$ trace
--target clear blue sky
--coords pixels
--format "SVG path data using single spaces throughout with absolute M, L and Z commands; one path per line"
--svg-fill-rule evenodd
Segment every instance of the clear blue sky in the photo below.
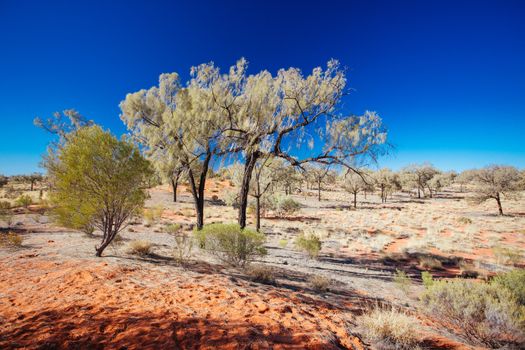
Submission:
M 248 1 L 0 1 L 0 173 L 10 174 L 34 171 L 50 137 L 32 125 L 34 116 L 46 117 L 55 111 L 73 108 L 120 135 L 125 131 L 119 117 L 119 103 L 127 93 L 154 85 L 160 73 L 176 71 L 187 77 L 190 66 L 211 61 L 226 69 L 243 55 L 250 61 L 250 73 L 266 68 L 273 72 L 282 67 L 297 66 L 306 72 L 334 57 L 349 67 L 349 86 L 356 90 L 344 105 L 349 112 L 360 113 L 367 109 L 378 111 L 388 126 L 390 140 L 396 147 L 395 155 L 381 161 L 380 165 L 398 168 L 409 163 L 428 161 L 443 169 L 462 169 L 494 163 L 505 163 L 525 168 L 525 1 L 498 0 L 490 1 L 320 1 L 316 2 Z

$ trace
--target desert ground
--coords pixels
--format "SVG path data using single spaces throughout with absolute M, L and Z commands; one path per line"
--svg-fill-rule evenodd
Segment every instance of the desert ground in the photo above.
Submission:
M 11 228 L 24 238 L 19 248 L 0 248 L 0 349 L 217 349 L 366 349 L 371 347 L 360 334 L 355 319 L 372 305 L 391 305 L 418 319 L 421 348 L 440 349 L 473 349 L 460 336 L 441 327 L 437 321 L 421 312 L 422 305 L 418 296 L 424 288 L 421 281 L 421 271 L 429 270 L 435 278 L 454 278 L 458 276 L 482 279 L 515 266 L 522 266 L 525 247 L 525 199 L 505 201 L 506 216 L 498 216 L 494 202 L 471 205 L 457 187 L 446 188 L 432 198 L 419 199 L 406 193 L 394 193 L 384 204 L 376 194 L 358 195 L 357 210 L 351 207 L 351 195 L 341 189 L 324 190 L 319 202 L 316 190 L 306 190 L 291 196 L 302 205 L 298 213 L 283 218 L 270 212 L 262 220 L 262 230 L 267 236 L 267 255 L 256 259 L 250 266 L 269 266 L 275 279 L 270 283 L 258 282 L 245 269 L 229 267 L 194 246 L 190 260 L 180 264 L 173 257 L 174 237 L 163 230 L 168 224 L 179 223 L 189 235 L 194 222 L 193 201 L 186 185 L 179 186 L 178 202 L 173 203 L 170 186 L 163 185 L 151 189 L 147 208 L 161 208 L 161 214 L 150 223 L 138 218 L 120 233 L 121 238 L 107 249 L 102 258 L 94 257 L 95 247 L 101 239 L 96 231 L 93 236 L 56 226 L 43 208 L 37 205 L 16 209 Z M 226 181 L 211 179 L 206 190 L 205 223 L 235 222 L 237 211 L 220 200 L 235 189 Z M 322 240 L 322 249 L 316 260 L 294 247 L 294 240 L 301 232 L 318 234 Z M 147 240 L 153 244 L 152 252 L 144 257 L 129 253 L 129 244 L 135 240 Z M 401 281 L 395 278 L 403 270 L 408 278 Z M 323 280 L 323 287 L 312 281 L 316 278 Z M 249 225 L 253 227 L 254 218 L 250 216 Z

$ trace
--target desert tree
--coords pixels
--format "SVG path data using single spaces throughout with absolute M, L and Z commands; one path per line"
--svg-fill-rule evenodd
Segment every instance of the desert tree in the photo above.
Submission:
M 473 181 L 474 175 L 476 171 L 475 169 L 467 169 L 469 170 L 465 170 L 460 173 L 455 177 L 454 182 L 455 183 L 460 185 L 460 192 L 464 192 L 465 187 Z
M 379 190 L 382 203 L 386 203 L 388 196 L 394 192 L 401 189 L 401 182 L 398 175 L 387 168 L 383 168 L 373 173 L 373 179 L 375 184 Z
M 303 167 L 306 177 L 310 183 L 314 183 L 317 190 L 318 197 L 318 201 L 321 201 L 321 192 L 323 188 L 323 185 L 333 183 L 334 181 L 333 175 L 330 170 L 330 165 L 318 164 L 308 164 Z
M 428 181 L 427 186 L 431 194 L 430 197 L 432 197 L 432 193 L 436 194 L 440 191 L 445 187 L 450 186 L 454 181 L 457 176 L 456 172 L 438 172 Z
M 174 195 L 172 196 L 173 202 L 177 202 L 177 190 L 181 179 L 185 173 L 186 168 L 177 157 L 173 157 L 172 153 L 163 148 L 157 147 L 151 149 L 151 152 L 146 153 L 146 157 L 152 164 L 156 172 L 164 183 L 168 182 L 171 186 Z
M 504 214 L 502 206 L 502 198 L 515 198 L 519 196 L 519 191 L 524 189 L 521 176 L 519 172 L 515 167 L 498 165 L 491 165 L 473 172 L 474 194 L 470 199 L 476 203 L 481 203 L 491 199 L 495 200 L 498 206 L 498 211 L 500 215 Z
M 5 176 L 0 174 L 0 188 L 1 188 L 8 184 L 9 178 Z
M 362 174 L 355 173 L 353 172 L 345 174 L 342 179 L 342 187 L 348 192 L 353 195 L 353 204 L 354 208 L 357 208 L 357 197 L 358 193 L 363 192 L 367 189 L 371 180 L 366 181 L 364 177 L 364 170 Z
M 425 197 L 425 189 L 428 189 L 428 183 L 432 178 L 432 177 L 438 173 L 438 170 L 434 168 L 431 164 L 427 163 L 417 164 L 410 165 L 403 169 L 403 176 L 405 184 L 410 184 L 417 189 L 417 195 L 420 199 L 422 193 Z M 432 197 L 432 193 L 430 191 L 429 195 Z
M 44 176 L 41 173 L 35 172 L 34 173 L 22 175 L 15 176 L 16 181 L 18 181 L 24 183 L 28 183 L 30 186 L 30 191 L 34 191 L 34 186 L 37 182 L 41 182 L 44 180 Z
M 262 71 L 254 75 L 246 75 L 247 61 L 241 58 L 230 70 L 228 74 L 221 75 L 213 82 L 214 101 L 224 112 L 226 124 L 225 134 L 231 147 L 242 149 L 242 160 L 244 164 L 243 180 L 240 189 L 238 222 L 242 229 L 246 226 L 246 211 L 251 180 L 257 161 L 269 154 L 275 157 L 284 159 L 293 166 L 301 168 L 307 163 L 340 166 L 355 170 L 359 161 L 376 157 L 387 135 L 376 112 L 367 112 L 361 116 L 351 115 L 341 113 L 342 99 L 347 94 L 345 70 L 341 68 L 338 60 L 330 60 L 325 69 L 318 67 L 305 77 L 298 68 L 280 69 L 274 77 L 269 71 Z M 213 66 L 209 66 L 208 70 L 219 71 Z
M 217 78 L 207 65 L 200 65 L 192 68 L 190 81 L 183 87 L 177 73 L 161 74 L 159 78 L 159 85 L 148 89 L 128 94 L 121 104 L 121 118 L 133 135 L 134 139 L 138 141 L 147 152 L 154 152 L 157 148 L 161 153 L 170 153 L 170 161 L 174 166 L 174 170 L 182 168 L 187 176 L 194 202 L 197 228 L 202 229 L 204 222 L 204 191 L 209 168 L 213 157 L 219 157 L 233 150 L 224 151 L 221 147 L 221 139 L 222 131 L 220 126 L 224 124 L 220 119 L 223 113 L 213 102 L 213 92 L 211 86 Z
M 152 175 L 150 163 L 142 157 L 138 149 L 128 140 L 119 140 L 109 133 L 98 126 L 88 126 L 69 133 L 65 142 L 55 149 L 55 153 L 46 163 L 50 185 L 50 199 L 54 215 L 60 223 L 68 227 L 83 228 L 89 225 L 102 230 L 102 243 L 96 247 L 96 256 L 100 257 L 105 249 L 125 226 L 130 218 L 140 213 L 147 195 L 146 186 L 148 178 Z

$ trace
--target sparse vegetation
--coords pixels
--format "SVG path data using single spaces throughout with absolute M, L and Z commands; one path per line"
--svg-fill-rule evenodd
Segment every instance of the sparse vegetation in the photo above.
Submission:
M 434 282 L 434 281 L 433 277 L 431 273 L 427 271 L 423 271 L 421 274 L 422 281 L 425 288 L 428 288 L 432 286 Z
M 419 258 L 419 266 L 423 269 L 428 270 L 432 270 L 441 269 L 442 267 L 442 261 L 434 257 L 424 256 L 423 256 Z
M 302 234 L 297 237 L 295 241 L 295 246 L 300 250 L 307 253 L 310 258 L 317 258 L 320 252 L 322 247 L 322 243 L 320 237 L 312 233 L 308 235 Z
M 0 233 L 0 246 L 8 248 L 18 248 L 22 247 L 23 243 L 23 237 L 20 235 L 14 232 L 10 232 L 6 234 L 4 234 Z
M 300 210 L 300 204 L 292 198 L 288 197 L 283 197 L 285 198 L 281 198 L 277 201 L 276 208 L 277 213 L 281 216 L 290 216 L 294 214 L 298 211 Z
M 397 287 L 407 295 L 410 290 L 410 288 L 412 284 L 412 282 L 410 278 L 406 273 L 405 271 L 396 269 L 393 280 Z
M 143 257 L 147 256 L 151 254 L 153 245 L 151 242 L 143 240 L 134 240 L 129 243 L 128 252 L 130 254 L 137 255 Z
M 308 280 L 309 284 L 314 290 L 322 292 L 328 291 L 331 285 L 332 285 L 332 281 L 330 278 L 320 275 L 311 275 Z
M 18 197 L 15 202 L 17 206 L 21 206 L 26 208 L 33 203 L 31 196 L 27 195 L 22 195 Z
M 459 279 L 450 281 L 435 281 L 421 296 L 424 310 L 442 322 L 444 326 L 460 334 L 464 339 L 475 345 L 484 345 L 492 347 L 500 347 L 506 345 L 518 344 L 525 340 L 524 327 L 525 308 L 517 302 L 516 297 L 507 288 L 499 288 L 497 283 L 472 282 L 468 280 Z
M 275 284 L 275 273 L 272 267 L 258 264 L 256 265 L 249 265 L 247 269 L 247 274 L 253 281 L 266 284 Z
M 210 224 L 205 226 L 200 230 L 195 230 L 194 233 L 200 247 L 212 254 L 224 262 L 234 266 L 243 266 L 257 256 L 265 255 L 267 253 L 264 245 L 266 238 L 264 234 L 248 229 L 241 229 L 239 225 L 235 224 Z
M 418 349 L 421 341 L 419 337 L 420 331 L 420 326 L 417 320 L 403 312 L 397 310 L 393 308 L 386 308 L 376 307 L 356 319 L 360 331 L 368 342 L 372 343 L 374 348 L 387 350 L 402 349 L 407 350 Z

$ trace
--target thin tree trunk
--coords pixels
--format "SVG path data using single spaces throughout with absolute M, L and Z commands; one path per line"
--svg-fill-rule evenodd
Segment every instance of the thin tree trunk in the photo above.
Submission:
M 321 199 L 321 179 L 318 179 L 318 200 L 320 203 Z
M 246 226 L 246 212 L 248 201 L 248 196 L 250 185 L 250 183 L 254 168 L 259 156 L 259 152 L 255 152 L 246 156 L 246 160 L 243 178 L 240 191 L 238 219 L 239 224 L 241 229 L 244 229 Z
M 30 191 L 33 191 L 34 189 L 34 181 L 31 181 L 31 186 Z
M 173 177 L 171 180 L 171 182 L 173 193 L 173 202 L 177 202 L 177 194 L 178 180 L 178 176 L 176 181 Z
M 498 193 L 496 197 L 496 200 L 498 205 L 499 215 L 504 215 L 501 203 L 501 201 L 499 193 Z
M 260 232 L 260 223 L 261 219 L 260 204 L 260 196 L 257 196 L 256 199 L 256 231 L 259 232 Z
M 212 154 L 208 153 L 205 158 L 202 165 L 202 169 L 199 178 L 199 182 L 198 187 L 195 181 L 193 171 L 188 166 L 188 176 L 190 183 L 191 188 L 196 212 L 196 221 L 197 229 L 201 230 L 204 224 L 204 194 L 205 186 L 209 164 Z
M 358 208 L 357 207 L 357 194 L 358 193 L 354 192 L 354 202 L 353 200 L 354 204 L 354 209 Z

